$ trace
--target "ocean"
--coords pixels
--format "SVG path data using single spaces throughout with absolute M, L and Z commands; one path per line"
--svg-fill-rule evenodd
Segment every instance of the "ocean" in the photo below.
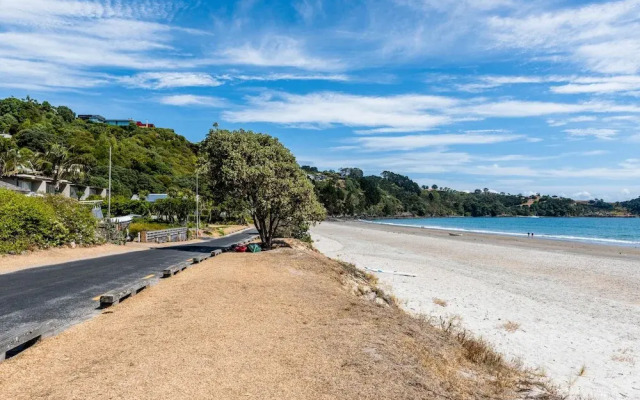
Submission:
M 613 245 L 640 247 L 640 218 L 574 218 L 552 217 L 451 217 L 447 218 L 386 219 L 382 219 L 368 222 L 393 225 L 450 230 L 506 235 L 521 236 L 526 237 L 531 231 L 536 237 L 548 239 L 586 242 Z

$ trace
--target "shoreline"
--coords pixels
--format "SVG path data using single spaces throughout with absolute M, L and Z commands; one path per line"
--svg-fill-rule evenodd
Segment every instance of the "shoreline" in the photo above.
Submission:
M 520 247 L 525 245 L 529 248 L 564 252 L 568 251 L 583 254 L 599 256 L 630 258 L 640 260 L 640 248 L 631 246 L 621 246 L 603 243 L 596 243 L 568 240 L 564 240 L 541 237 L 530 238 L 525 236 L 467 231 L 461 236 L 450 236 L 450 233 L 461 233 L 453 229 L 435 228 L 416 226 L 396 225 L 362 221 L 343 221 L 338 223 L 344 225 L 350 225 L 356 227 L 366 227 L 386 232 L 443 238 L 464 242 L 489 243 Z
M 515 237 L 525 238 L 525 234 L 521 233 L 501 231 L 489 231 L 468 229 L 452 227 L 436 227 L 420 225 L 403 224 L 387 222 L 376 222 L 376 220 L 369 220 L 359 219 L 348 222 L 353 222 L 380 225 L 418 229 L 444 231 L 451 231 L 459 233 L 485 235 Z M 542 234 L 534 237 L 527 237 L 527 239 L 556 241 L 567 242 L 573 242 L 596 245 L 629 248 L 640 248 L 640 241 L 636 242 L 627 241 L 615 239 L 603 238 L 573 237 L 567 236 Z M 542 218 L 559 218 L 557 217 L 539 217 Z M 445 218 L 458 218 L 456 217 L 442 217 Z M 459 217 L 462 218 L 474 218 L 472 217 Z M 586 217 L 573 217 L 576 218 L 588 218 Z M 512 219 L 517 217 L 508 217 Z
M 455 318 L 463 328 L 488 341 L 501 353 L 526 367 L 543 371 L 569 396 L 591 396 L 596 399 L 640 398 L 640 271 L 640 248 L 488 234 L 466 233 L 462 236 L 449 236 L 450 231 L 359 222 L 325 222 L 311 229 L 314 245 L 322 254 L 354 264 L 362 269 L 381 270 L 374 273 L 387 291 L 397 297 L 405 311 L 447 321 Z M 406 273 L 414 276 L 403 276 L 398 273 Z

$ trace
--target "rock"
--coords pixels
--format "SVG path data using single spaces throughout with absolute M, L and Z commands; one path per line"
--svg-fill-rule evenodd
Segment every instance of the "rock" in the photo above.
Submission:
M 358 289 L 359 291 L 362 295 L 366 295 L 372 292 L 370 287 L 365 285 L 359 285 Z
M 379 305 L 384 306 L 388 304 L 384 301 L 385 300 L 379 297 L 378 296 L 375 300 L 375 303 Z
M 75 241 L 73 241 L 69 243 L 69 247 L 73 249 L 77 248 L 76 247 L 76 245 Z
M 368 300 L 370 301 L 374 301 L 376 298 L 377 297 L 375 293 L 371 292 L 370 292 L 363 296 L 363 297 Z

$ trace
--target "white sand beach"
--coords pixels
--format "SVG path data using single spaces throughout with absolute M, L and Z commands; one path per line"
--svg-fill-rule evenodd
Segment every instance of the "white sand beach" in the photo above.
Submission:
M 417 277 L 400 276 L 388 273 L 376 273 L 382 285 L 399 299 L 403 307 L 410 312 L 446 318 L 459 316 L 463 327 L 487 340 L 509 359 L 519 360 L 527 367 L 540 369 L 563 391 L 573 397 L 581 396 L 597 399 L 640 399 L 640 249 L 466 233 L 460 237 L 452 237 L 445 231 L 441 231 L 351 222 L 325 222 L 312 229 L 314 246 L 327 256 L 353 263 L 360 267 L 407 272 Z

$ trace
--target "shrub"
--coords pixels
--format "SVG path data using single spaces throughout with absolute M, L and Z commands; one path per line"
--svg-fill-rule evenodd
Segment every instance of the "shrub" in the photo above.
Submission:
M 94 244 L 98 242 L 96 234 L 96 221 L 92 216 L 90 210 L 71 199 L 60 196 L 49 196 L 45 198 L 33 197 L 28 197 L 0 188 L 0 253 L 9 253 L 40 248 L 47 248 L 61 245 L 74 241 L 79 244 Z
M 49 195 L 44 198 L 44 202 L 52 206 L 58 220 L 64 225 L 68 232 L 65 241 L 68 242 L 74 241 L 78 244 L 95 244 L 99 241 L 96 235 L 97 221 L 93 216 L 90 209 L 69 198 L 53 195 Z
M 65 239 L 69 232 L 57 218 L 54 208 L 39 198 L 28 197 L 0 188 L 0 253 L 17 252 L 35 248 L 46 248 L 63 244 Z

